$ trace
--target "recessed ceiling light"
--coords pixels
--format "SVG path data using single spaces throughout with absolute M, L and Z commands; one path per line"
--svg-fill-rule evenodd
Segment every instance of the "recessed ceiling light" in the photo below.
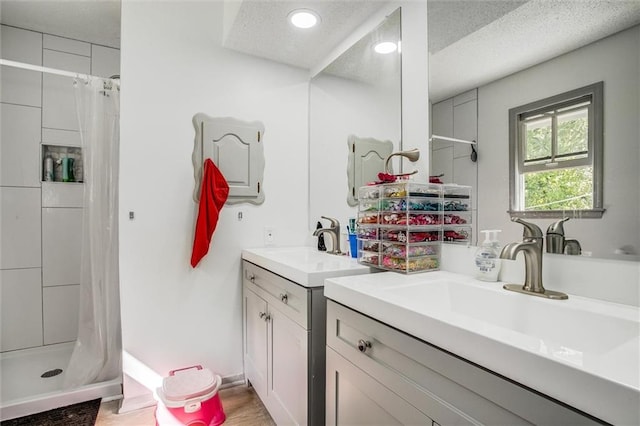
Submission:
M 374 49 L 377 53 L 384 54 L 388 54 L 396 51 L 398 48 L 397 44 L 393 42 L 379 42 L 381 43 L 377 43 L 374 47 Z
M 316 26 L 320 19 L 317 13 L 309 9 L 296 9 L 289 13 L 288 19 L 294 26 L 298 28 L 307 29 Z

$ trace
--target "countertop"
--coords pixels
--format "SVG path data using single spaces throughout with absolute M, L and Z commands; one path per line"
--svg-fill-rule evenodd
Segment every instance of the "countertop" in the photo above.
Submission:
M 345 255 L 334 255 L 319 251 L 315 248 L 303 246 L 304 247 L 274 247 L 247 249 L 242 250 L 242 259 L 246 260 L 306 287 L 322 287 L 326 278 L 373 273 L 373 269 L 359 264 L 356 259 Z
M 324 291 L 326 297 L 504 376 L 607 422 L 622 425 L 640 425 L 640 308 L 571 295 L 566 301 L 550 300 L 503 290 L 500 282 L 486 283 L 464 275 L 441 271 L 410 275 L 389 272 L 351 277 L 326 279 Z

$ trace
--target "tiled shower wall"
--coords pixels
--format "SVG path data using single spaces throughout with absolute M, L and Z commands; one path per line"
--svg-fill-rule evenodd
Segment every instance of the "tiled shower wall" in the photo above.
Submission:
M 70 152 L 81 145 L 71 78 L 2 66 L 1 73 L 0 99 L 1 103 L 0 168 L 0 352 L 9 351 L 76 340 L 77 331 L 81 253 L 82 208 L 82 183 L 42 182 L 42 145 L 48 145 L 71 148 Z M 120 53 L 118 49 L 2 25 L 0 54 L 4 59 L 103 77 L 119 74 Z

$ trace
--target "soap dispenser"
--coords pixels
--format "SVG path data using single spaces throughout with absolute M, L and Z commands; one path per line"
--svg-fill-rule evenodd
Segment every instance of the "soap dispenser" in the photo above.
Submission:
M 481 246 L 477 250 L 475 256 L 475 277 L 480 280 L 487 281 L 497 281 L 499 272 L 501 268 L 500 249 L 499 243 L 497 239 L 497 234 L 502 231 L 498 230 L 482 230 L 481 232 L 485 234 L 485 239 Z
M 553 253 L 560 254 L 564 253 L 565 243 L 565 235 L 564 230 L 563 223 L 569 220 L 569 217 L 564 217 L 564 218 L 555 222 L 548 227 L 546 233 L 546 249 L 547 253 Z

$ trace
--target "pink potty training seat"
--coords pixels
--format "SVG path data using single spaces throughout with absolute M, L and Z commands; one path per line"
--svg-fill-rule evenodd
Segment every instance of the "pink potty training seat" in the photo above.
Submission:
M 210 370 L 199 365 L 170 371 L 169 376 L 164 378 L 162 387 L 157 389 L 157 393 L 160 400 L 157 406 L 155 414 L 157 426 L 217 426 L 225 422 L 226 417 L 218 393 L 221 382 L 220 376 L 213 374 Z

